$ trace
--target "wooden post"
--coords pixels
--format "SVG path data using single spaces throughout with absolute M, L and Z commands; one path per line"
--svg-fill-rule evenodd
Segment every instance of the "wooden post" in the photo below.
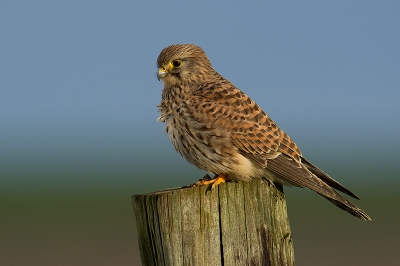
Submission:
M 294 265 L 294 254 L 291 233 L 287 214 L 285 197 L 284 193 L 273 185 L 259 180 L 249 182 L 230 182 L 221 184 L 212 190 L 205 186 L 167 190 L 146 194 L 132 196 L 133 206 L 136 217 L 142 265 L 200 266 L 273 265 Z

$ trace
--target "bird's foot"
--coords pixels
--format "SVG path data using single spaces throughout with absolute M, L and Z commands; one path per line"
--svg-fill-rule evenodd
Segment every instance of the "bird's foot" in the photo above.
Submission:
M 226 175 L 222 174 L 217 175 L 213 178 L 211 178 L 207 173 L 204 177 L 197 182 L 188 186 L 189 187 L 204 186 L 209 186 L 211 190 L 212 189 L 213 189 L 219 185 L 219 184 L 224 183 L 231 180 Z

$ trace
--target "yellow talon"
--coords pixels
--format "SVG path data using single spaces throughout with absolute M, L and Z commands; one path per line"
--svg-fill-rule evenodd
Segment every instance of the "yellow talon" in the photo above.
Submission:
M 213 179 L 208 179 L 211 178 L 207 175 L 202 179 L 192 185 L 193 187 L 196 186 L 211 185 L 211 189 L 213 189 L 219 185 L 219 184 L 224 183 L 230 180 L 227 176 L 223 174 L 218 174 L 220 175 L 216 175 Z

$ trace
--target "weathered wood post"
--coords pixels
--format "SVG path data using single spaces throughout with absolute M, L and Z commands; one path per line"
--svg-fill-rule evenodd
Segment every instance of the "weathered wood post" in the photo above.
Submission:
M 250 182 L 224 183 L 210 191 L 206 186 L 168 190 L 145 194 L 132 196 L 133 206 L 136 217 L 141 257 L 143 265 L 203 266 L 208 265 L 212 266 L 261 265 L 294 265 L 294 254 L 291 233 L 287 214 L 285 197 L 284 193 L 271 184 L 266 183 L 260 180 Z

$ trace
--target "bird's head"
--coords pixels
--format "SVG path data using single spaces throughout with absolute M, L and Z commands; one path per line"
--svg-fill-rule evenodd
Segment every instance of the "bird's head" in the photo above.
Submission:
M 211 80 L 212 76 L 216 73 L 204 51 L 198 46 L 191 44 L 174 44 L 163 49 L 157 59 L 158 73 L 157 72 L 158 79 L 163 81 L 166 86 L 171 86 L 187 84 L 199 84 Z

